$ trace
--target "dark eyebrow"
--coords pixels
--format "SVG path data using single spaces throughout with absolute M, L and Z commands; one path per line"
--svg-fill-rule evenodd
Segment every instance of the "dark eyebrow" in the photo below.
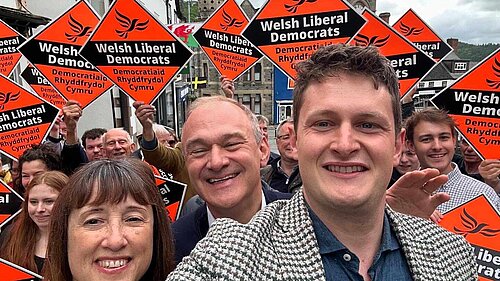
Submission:
M 127 206 L 126 211 L 147 211 L 147 210 L 146 206 L 140 205 L 129 205 L 131 206 Z
M 94 206 L 96 207 L 91 207 L 87 210 L 81 213 L 80 216 L 80 217 L 85 216 L 92 214 L 104 212 L 105 208 L 98 206 Z M 130 205 L 126 207 L 126 211 L 147 211 L 147 210 L 146 206 L 138 205 Z
M 104 210 L 104 208 L 100 207 L 90 207 L 89 209 L 83 212 L 78 216 L 81 217 L 87 216 L 91 214 L 103 212 Z
M 363 112 L 359 114 L 360 117 L 371 118 L 379 118 L 383 119 L 387 118 L 389 119 L 390 117 L 385 116 L 387 115 L 382 114 L 379 112 L 374 111 L 370 111 L 368 112 Z
M 423 135 L 419 135 L 418 138 L 421 139 L 419 138 L 430 137 L 434 136 L 431 134 L 425 134 Z
M 392 118 L 392 116 L 387 117 L 386 115 L 378 111 L 368 111 L 364 112 L 361 112 L 357 115 L 361 117 L 388 118 Z M 339 114 L 337 111 L 328 109 L 322 109 L 314 111 L 313 111 L 311 115 L 318 116 L 338 115 Z

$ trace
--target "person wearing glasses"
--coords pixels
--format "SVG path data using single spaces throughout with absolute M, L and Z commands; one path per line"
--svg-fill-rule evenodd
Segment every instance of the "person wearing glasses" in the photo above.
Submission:
M 177 136 L 175 132 L 172 128 L 168 127 L 165 126 L 164 128 L 166 129 L 169 134 L 167 138 L 168 138 L 167 142 L 168 146 L 172 147 L 173 148 L 179 141 Z
M 286 193 L 292 193 L 298 190 L 302 184 L 300 173 L 298 168 L 297 151 L 295 148 L 290 145 L 290 138 L 294 131 L 293 126 L 293 120 L 291 119 L 284 120 L 278 125 L 277 130 L 276 142 L 280 157 L 274 160 L 268 165 L 261 169 L 261 178 L 270 185 L 270 187 L 278 191 Z
M 158 140 L 158 143 L 164 145 L 164 146 L 174 148 L 175 146 L 178 142 L 176 135 L 175 137 L 175 132 L 172 131 L 168 129 L 165 126 L 161 125 L 155 123 L 154 125 L 153 123 L 153 130 Z

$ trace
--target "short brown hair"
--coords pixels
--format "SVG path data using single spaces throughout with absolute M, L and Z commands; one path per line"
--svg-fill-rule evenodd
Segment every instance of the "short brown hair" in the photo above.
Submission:
M 433 123 L 444 124 L 450 128 L 452 134 L 456 139 L 456 134 L 455 127 L 456 125 L 453 119 L 448 115 L 446 111 L 439 109 L 432 108 L 428 108 L 421 111 L 415 112 L 405 121 L 406 136 L 408 141 L 414 143 L 414 135 L 415 127 L 421 122 L 425 121 Z
M 68 242 L 68 219 L 71 212 L 88 204 L 97 205 L 105 203 L 118 204 L 130 196 L 138 203 L 142 205 L 152 205 L 154 220 L 153 254 L 152 261 L 147 271 L 141 280 L 165 280 L 169 272 L 173 270 L 173 240 L 166 211 L 155 182 L 151 168 L 145 163 L 136 159 L 129 158 L 118 160 L 99 160 L 91 162 L 85 165 L 72 175 L 67 186 L 61 193 L 53 209 L 46 264 L 44 277 L 51 281 L 73 280 L 69 265 L 67 248 Z M 90 202 L 94 193 L 98 195 Z
M 380 54 L 377 48 L 371 46 L 367 47 L 352 46 L 341 44 L 336 44 L 320 48 L 307 60 L 300 62 L 296 65 L 297 77 L 293 94 L 293 111 L 294 127 L 296 131 L 305 91 L 311 82 L 324 82 L 327 78 L 337 76 L 342 73 L 350 73 L 368 76 L 373 80 L 375 89 L 378 89 L 382 85 L 386 86 L 390 94 L 391 98 L 395 127 L 395 131 L 396 135 L 400 132 L 402 124 L 399 85 L 397 76 L 390 64 L 389 60 Z

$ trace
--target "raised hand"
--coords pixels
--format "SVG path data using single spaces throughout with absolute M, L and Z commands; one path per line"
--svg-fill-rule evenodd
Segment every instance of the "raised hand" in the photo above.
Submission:
M 146 141 L 150 141 L 154 139 L 155 136 L 153 131 L 154 115 L 156 113 L 156 109 L 154 106 L 145 103 L 141 101 L 135 101 L 132 106 L 136 109 L 135 114 L 138 119 L 143 127 L 143 137 Z
M 221 88 L 225 96 L 229 98 L 233 98 L 234 96 L 235 88 L 233 80 L 229 79 L 225 76 L 221 76 L 220 79 L 221 84 Z
M 450 196 L 446 193 L 441 192 L 433 194 L 437 189 L 448 180 L 447 175 L 441 175 L 437 169 L 423 169 L 425 170 L 414 171 L 406 173 L 387 190 L 386 195 L 386 200 L 391 208 L 399 212 L 428 219 L 431 217 L 437 206 L 449 200 Z

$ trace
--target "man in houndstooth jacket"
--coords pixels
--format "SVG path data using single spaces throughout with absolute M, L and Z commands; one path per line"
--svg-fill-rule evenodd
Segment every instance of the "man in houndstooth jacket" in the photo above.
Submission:
M 472 249 L 463 237 L 450 233 L 429 221 L 396 212 L 386 206 L 386 187 L 389 182 L 393 165 L 401 152 L 405 133 L 401 128 L 401 112 L 397 77 L 388 60 L 379 54 L 377 48 L 333 45 L 320 49 L 309 59 L 296 65 L 298 76 L 294 92 L 294 126 L 296 134 L 292 137 L 291 144 L 297 148 L 303 187 L 290 201 L 276 201 L 259 212 L 248 224 L 240 224 L 230 219 L 217 220 L 212 226 L 207 235 L 166 280 L 477 280 L 476 266 Z M 430 192 L 424 184 L 420 192 L 424 195 Z M 206 152 L 188 149 L 186 154 Z M 188 118 L 185 126 L 194 121 Z M 239 177 L 235 173 L 230 180 Z M 224 159 L 217 158 L 220 165 Z M 239 147 L 230 147 L 237 151 Z

